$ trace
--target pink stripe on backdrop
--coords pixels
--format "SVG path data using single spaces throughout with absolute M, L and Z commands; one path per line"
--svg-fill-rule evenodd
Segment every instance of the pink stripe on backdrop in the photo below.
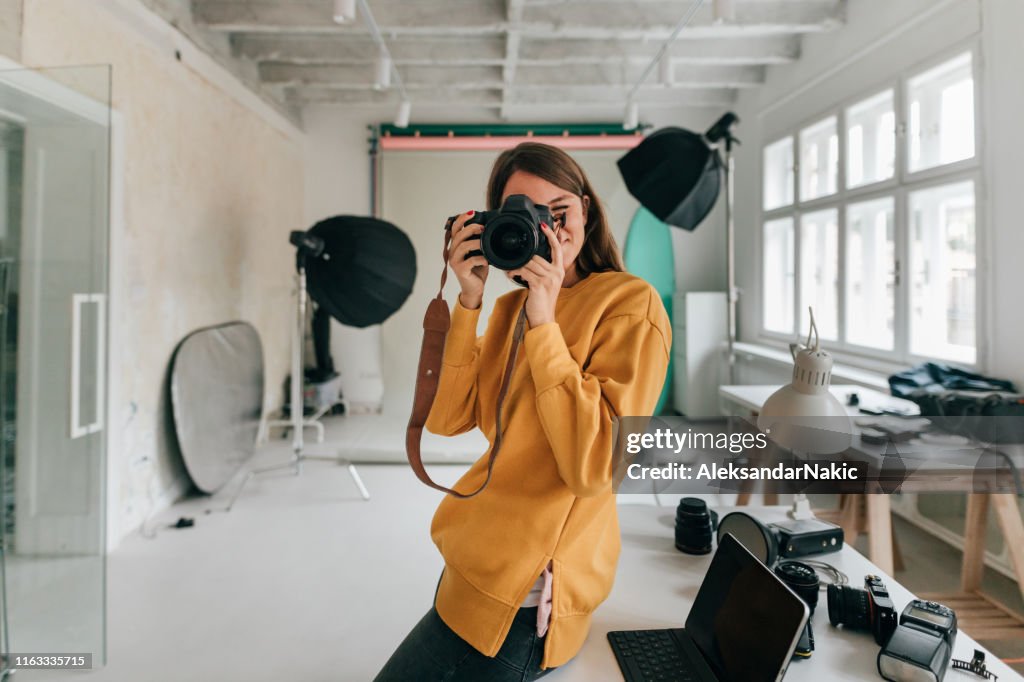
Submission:
M 643 140 L 643 135 L 545 136 L 437 137 L 414 137 L 410 136 L 394 137 L 385 136 L 380 138 L 381 150 L 450 151 L 501 150 L 512 147 L 522 142 L 539 142 L 570 150 L 611 150 L 618 149 L 627 150 L 633 148 Z

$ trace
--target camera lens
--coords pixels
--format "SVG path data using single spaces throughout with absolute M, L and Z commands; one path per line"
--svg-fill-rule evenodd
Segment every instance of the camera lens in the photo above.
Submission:
M 535 242 L 529 226 L 517 218 L 511 217 L 500 217 L 486 226 L 484 236 L 484 253 L 490 263 L 498 268 L 510 270 L 522 267 L 533 257 Z
M 500 243 L 499 250 L 504 254 L 514 254 L 520 252 L 525 245 L 523 235 L 517 233 L 512 230 L 506 230 L 497 238 Z
M 779 563 L 774 570 L 775 574 L 800 597 L 807 603 L 812 614 L 818 602 L 820 581 L 814 568 L 804 563 L 796 561 L 785 561 Z
M 708 510 L 705 502 L 698 498 L 687 497 L 680 500 L 676 514 L 675 544 L 676 548 L 685 553 L 698 555 L 711 553 L 713 530 L 712 526 L 717 517 L 715 513 Z
M 830 584 L 827 589 L 827 595 L 829 618 L 833 626 L 843 625 L 848 628 L 867 631 L 871 630 L 868 594 L 866 590 L 845 585 L 841 586 Z

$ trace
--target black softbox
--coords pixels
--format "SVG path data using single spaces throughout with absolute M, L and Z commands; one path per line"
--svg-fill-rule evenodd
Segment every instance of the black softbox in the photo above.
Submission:
M 717 150 L 710 148 L 702 135 L 677 127 L 666 127 L 653 133 L 617 161 L 620 172 L 629 191 L 644 207 L 665 223 L 688 230 L 694 230 L 712 209 L 720 191 L 722 179 L 722 163 Z
M 411 293 L 417 272 L 415 251 L 408 237 L 393 224 L 375 218 L 359 216 L 336 216 L 319 222 L 308 231 L 309 235 L 324 241 L 322 252 L 305 260 L 307 289 L 311 298 L 342 324 L 361 328 L 381 323 L 401 307 Z

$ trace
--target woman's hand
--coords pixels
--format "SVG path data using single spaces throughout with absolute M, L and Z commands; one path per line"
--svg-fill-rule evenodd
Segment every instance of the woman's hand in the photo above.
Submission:
M 476 211 L 470 211 L 458 216 L 451 226 L 452 240 L 449 246 L 449 265 L 460 283 L 461 289 L 459 300 L 464 308 L 475 309 L 481 307 L 484 284 L 489 270 L 489 266 L 484 256 L 480 254 L 465 258 L 470 251 L 481 249 L 479 238 L 484 226 L 477 224 L 465 225 L 466 221 L 474 215 Z M 470 239 L 474 236 L 478 239 Z
M 542 223 L 542 231 L 548 240 L 553 260 L 552 263 L 536 255 L 523 267 L 506 273 L 509 278 L 517 276 L 528 283 L 529 287 L 526 303 L 526 315 L 532 328 L 555 320 L 555 306 L 565 275 L 562 249 L 551 229 L 546 223 Z

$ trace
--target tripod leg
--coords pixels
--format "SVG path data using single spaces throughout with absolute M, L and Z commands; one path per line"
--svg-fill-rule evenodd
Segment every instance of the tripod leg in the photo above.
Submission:
M 226 507 L 219 509 L 207 509 L 205 513 L 208 514 L 212 513 L 216 511 L 229 512 L 231 511 L 235 503 L 250 480 L 258 472 L 250 469 L 246 474 L 229 501 Z
M 284 464 L 261 468 L 253 471 L 254 474 L 260 474 L 288 469 L 294 469 L 297 475 L 301 467 L 301 461 L 297 453 L 293 453 L 292 457 L 289 462 Z
M 360 492 L 363 499 L 368 501 L 370 499 L 370 495 L 367 489 L 363 483 L 355 467 L 355 465 L 350 462 L 347 466 L 349 473 Z
M 230 512 L 238 498 L 249 481 L 256 473 L 253 471 L 249 471 L 246 475 L 224 510 L 226 512 Z

